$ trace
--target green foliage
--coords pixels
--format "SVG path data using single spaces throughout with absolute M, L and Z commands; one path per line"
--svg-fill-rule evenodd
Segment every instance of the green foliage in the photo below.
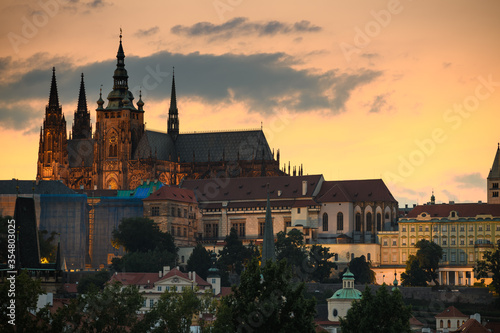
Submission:
M 160 231 L 158 226 L 152 219 L 136 217 L 138 218 L 124 218 L 118 227 L 113 232 L 112 244 L 116 247 L 123 246 L 127 252 L 145 252 L 152 251 L 157 249 L 162 251 L 166 250 L 172 253 L 176 253 L 177 249 L 174 243 L 174 240 L 170 233 L 165 233 Z
M 406 270 L 401 274 L 402 286 L 427 286 L 427 275 L 421 266 L 416 256 L 411 255 L 406 263 Z
M 309 263 L 312 269 L 310 269 L 311 273 L 310 272 L 309 278 L 317 282 L 323 282 L 330 277 L 332 270 L 337 268 L 337 265 L 333 262 L 328 259 L 333 258 L 334 254 L 329 252 L 329 248 L 319 245 L 315 244 L 312 245 L 308 254 L 309 256 Z
M 39 280 L 33 280 L 26 271 L 22 271 L 19 275 L 15 277 L 15 297 L 10 297 L 13 295 L 9 295 L 10 285 L 10 279 L 0 285 L 0 314 L 2 318 L 0 321 L 0 332 L 35 332 L 40 331 L 39 326 L 37 329 L 37 321 L 34 316 L 30 315 L 30 311 L 36 310 L 38 296 L 43 293 Z M 11 310 L 7 308 L 11 303 L 11 299 L 15 299 L 15 327 L 7 322 L 12 319 L 8 315 Z
M 364 255 L 352 259 L 349 264 L 349 268 L 350 272 L 354 274 L 355 282 L 359 284 L 372 284 L 375 280 L 375 274 L 371 267 L 371 262 L 367 261 Z M 342 272 L 345 273 L 346 269 Z
M 201 297 L 197 296 L 194 290 L 187 288 L 180 293 L 173 291 L 167 291 L 161 295 L 160 299 L 155 305 L 144 317 L 143 321 L 135 327 L 134 332 L 171 332 L 186 333 L 190 332 L 190 328 L 193 316 L 203 310 L 204 302 L 206 303 L 207 297 L 211 298 L 211 294 L 207 294 Z
M 79 294 L 84 294 L 89 292 L 94 289 L 99 290 L 103 290 L 106 283 L 110 278 L 111 274 L 108 270 L 102 270 L 95 273 L 89 273 L 80 279 L 77 286 L 77 290 Z
M 362 294 L 362 299 L 358 301 L 354 301 L 345 318 L 340 318 L 341 329 L 343 333 L 374 332 L 394 333 L 411 332 L 409 321 L 411 317 L 411 307 L 404 304 L 401 294 L 398 289 L 389 293 L 387 286 L 383 285 L 377 290 L 375 295 L 372 294 L 370 288 L 366 287 L 365 291 Z
M 113 258 L 111 267 L 114 271 L 121 272 L 158 272 L 163 269 L 164 266 L 169 266 L 173 267 L 176 266 L 177 258 L 177 254 L 173 253 L 168 250 L 162 250 L 156 249 L 148 252 L 131 252 L 126 254 L 121 258 Z
M 220 253 L 219 263 L 224 270 L 233 273 L 240 275 L 243 269 L 245 263 L 251 258 L 252 252 L 248 248 L 243 245 L 241 239 L 240 241 L 238 237 L 237 232 L 234 228 L 231 228 L 230 233 L 225 239 L 225 245 Z
M 49 263 L 55 263 L 56 259 L 57 251 L 57 245 L 53 243 L 55 239 L 58 234 L 54 230 L 49 236 L 47 230 L 39 230 L 38 232 L 40 251 L 40 258 L 46 258 Z
M 277 261 L 280 261 L 285 258 L 291 266 L 295 273 L 296 277 L 300 278 L 301 281 L 307 280 L 308 276 L 307 272 L 304 272 L 304 268 L 308 269 L 308 254 L 303 241 L 303 234 L 300 230 L 292 229 L 286 235 L 284 231 L 277 234 L 277 239 L 275 245 L 276 249 Z
M 292 270 L 284 260 L 277 263 L 268 262 L 264 267 L 260 267 L 258 259 L 254 258 L 242 274 L 239 287 L 233 286 L 233 294 L 223 297 L 218 309 L 215 323 L 213 328 L 213 332 L 255 331 L 260 332 L 314 332 L 315 300 L 304 298 L 305 285 L 303 283 L 297 284 L 292 283 Z
M 143 299 L 136 287 L 132 286 L 123 287 L 119 282 L 111 285 L 107 285 L 102 292 L 94 290 L 71 301 L 69 305 L 61 308 L 53 317 L 52 324 L 52 328 L 54 332 L 70 331 L 81 332 L 125 332 L 130 328 L 138 324 L 139 320 L 136 313 L 141 307 L 143 303 Z
M 206 280 L 208 274 L 208 270 L 211 266 L 211 261 L 210 252 L 205 249 L 202 245 L 198 243 L 191 254 L 187 262 L 187 271 L 194 271 L 202 278 Z
M 492 282 L 490 286 L 496 294 L 500 294 L 500 244 L 497 244 L 497 249 L 494 251 L 487 251 L 484 253 L 483 260 L 478 260 L 474 269 L 477 278 L 484 278 L 488 277 L 491 272 L 492 276 Z

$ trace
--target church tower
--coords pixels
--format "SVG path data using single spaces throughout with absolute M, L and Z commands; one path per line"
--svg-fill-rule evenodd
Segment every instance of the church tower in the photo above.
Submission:
M 66 123 L 65 118 L 62 112 L 62 108 L 59 103 L 58 95 L 55 72 L 55 66 L 53 72 L 48 105 L 46 106 L 45 117 L 40 133 L 39 150 L 37 168 L 37 179 L 48 180 L 64 180 L 67 176 L 67 142 Z
M 84 76 L 82 72 L 81 77 L 81 82 L 80 86 L 78 104 L 77 109 L 74 114 L 74 123 L 72 129 L 72 139 L 90 139 L 92 131 L 90 119 L 90 114 L 87 108 L 86 93 L 85 94 Z
M 105 189 L 129 189 L 130 166 L 129 165 L 140 139 L 144 133 L 144 112 L 142 99 L 138 104 L 138 110 L 133 104 L 134 97 L 128 89 L 128 76 L 124 62 L 125 56 L 122 44 L 122 36 L 120 31 L 120 41 L 117 56 L 117 65 L 113 77 L 113 90 L 107 95 L 108 103 L 105 109 L 101 94 L 97 102 L 98 106 L 96 110 L 96 127 L 94 137 L 93 187 Z
M 500 176 L 500 143 L 498 146 L 494 160 L 487 179 L 487 204 L 500 204 L 500 199 L 499 195 L 500 189 L 499 190 Z
M 175 77 L 175 73 L 173 73 L 172 82 L 171 98 L 169 111 L 168 122 L 168 133 L 171 137 L 174 142 L 177 138 L 179 134 L 179 125 L 178 112 L 176 100 Z

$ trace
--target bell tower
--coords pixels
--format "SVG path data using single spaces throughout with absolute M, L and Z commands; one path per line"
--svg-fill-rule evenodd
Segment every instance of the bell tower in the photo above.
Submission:
M 500 204 L 500 198 L 499 194 L 500 190 L 499 186 L 500 180 L 500 144 L 499 142 L 497 149 L 495 157 L 487 179 L 487 204 Z
M 48 104 L 45 111 L 45 118 L 43 122 L 43 126 L 40 131 L 39 147 L 37 169 L 37 179 L 48 180 L 66 180 L 67 176 L 68 159 L 67 152 L 67 142 L 66 123 L 65 118 L 62 112 L 62 108 L 59 103 L 55 71 L 55 66 L 52 70 L 52 79 Z
M 96 127 L 94 137 L 94 150 L 93 179 L 92 185 L 100 189 L 129 189 L 129 164 L 140 139 L 144 132 L 144 113 L 142 100 L 138 100 L 138 109 L 133 104 L 134 97 L 128 89 L 128 76 L 124 61 L 125 55 L 122 44 L 122 35 L 120 30 L 120 40 L 117 55 L 117 63 L 113 78 L 113 89 L 107 96 L 108 103 L 105 108 L 101 92 L 96 111 Z

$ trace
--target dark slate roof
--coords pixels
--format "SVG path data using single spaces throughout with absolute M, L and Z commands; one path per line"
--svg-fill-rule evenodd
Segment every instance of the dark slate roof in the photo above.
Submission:
M 198 201 L 217 201 L 240 200 L 256 200 L 260 199 L 265 200 L 267 197 L 267 184 L 269 184 L 270 196 L 270 200 L 281 200 L 303 198 L 311 198 L 318 186 L 323 179 L 322 175 L 309 175 L 306 176 L 256 177 L 226 178 L 220 179 L 185 180 L 181 185 L 183 187 L 194 191 Z M 306 195 L 302 196 L 302 182 L 307 180 L 307 188 Z
M 93 148 L 94 150 L 94 141 L 91 139 L 73 139 L 67 141 L 68 157 L 69 166 L 73 168 L 74 167 L 81 167 L 83 161 L 83 166 L 87 167 L 91 167 L 93 163 L 94 155 Z
M 74 191 L 79 194 L 86 194 L 88 198 L 93 197 L 117 197 L 118 191 L 119 190 L 105 189 L 99 189 L 95 190 L 87 189 L 78 189 Z
M 317 202 L 344 202 L 367 201 L 374 201 L 397 202 L 385 184 L 382 179 L 370 179 L 366 180 L 356 180 L 334 181 L 324 181 L 322 187 L 316 198 Z
M 159 160 L 164 160 L 175 159 L 176 155 L 175 146 L 169 134 L 161 132 L 149 131 L 148 129 L 141 138 L 134 154 L 134 159 L 154 157 L 156 156 Z
M 499 147 L 497 150 L 493 164 L 488 176 L 488 178 L 500 178 L 500 144 Z
M 0 180 L 0 194 L 18 194 L 16 187 L 19 186 L 19 194 L 75 194 L 75 192 L 69 188 L 60 181 L 53 181 L 55 180 L 47 181 L 41 180 L 37 182 L 33 180 Z M 33 193 L 33 187 L 35 188 Z
M 456 204 L 452 204 L 420 205 L 417 206 L 410 211 L 406 217 L 409 218 L 417 218 L 420 214 L 425 213 L 429 214 L 432 217 L 449 217 L 452 211 L 456 211 L 459 218 L 460 217 L 475 217 L 478 215 L 491 215 L 495 217 L 500 216 L 500 204 L 472 203 L 460 203 Z
M 262 130 L 251 130 L 247 131 L 222 132 L 202 133 L 180 134 L 176 141 L 176 149 L 181 162 L 193 162 L 193 151 L 195 162 L 208 162 L 208 154 L 210 154 L 210 161 L 223 161 L 223 152 L 225 161 L 234 161 L 238 160 L 238 151 L 240 160 L 261 160 L 263 155 L 265 160 L 273 160 L 272 154 L 264 134 Z

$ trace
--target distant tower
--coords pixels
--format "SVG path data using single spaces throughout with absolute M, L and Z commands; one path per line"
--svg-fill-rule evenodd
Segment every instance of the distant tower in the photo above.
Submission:
M 113 90 L 107 95 L 108 103 L 105 108 L 101 93 L 97 102 L 98 106 L 96 110 L 96 126 L 94 136 L 94 156 L 92 185 L 100 189 L 130 189 L 138 185 L 139 180 L 135 179 L 133 184 L 130 173 L 128 162 L 132 159 L 133 155 L 144 132 L 144 112 L 142 99 L 138 103 L 138 110 L 133 103 L 134 97 L 128 88 L 128 74 L 124 64 L 125 55 L 122 44 L 122 35 L 120 30 L 120 40 L 117 55 L 117 62 L 113 77 Z
M 45 117 L 40 133 L 39 150 L 37 168 L 37 179 L 50 180 L 61 180 L 66 176 L 64 169 L 68 166 L 67 151 L 67 142 L 66 123 L 65 118 L 62 112 L 62 108 L 59 103 L 58 95 L 55 72 L 55 66 L 53 69 L 49 101 L 48 105 L 46 106 Z
M 351 308 L 353 301 L 361 299 L 362 293 L 358 290 L 354 288 L 354 284 L 355 280 L 354 275 L 349 271 L 348 267 L 346 271 L 343 275 L 343 288 L 335 292 L 332 297 L 327 299 L 328 307 L 328 320 L 333 321 L 339 321 L 339 317 L 345 317 L 349 309 Z
M 430 204 L 433 205 L 435 204 L 435 200 L 434 191 L 432 191 L 431 200 L 430 199 Z
M 168 133 L 174 141 L 176 140 L 179 134 L 179 127 L 178 110 L 176 100 L 175 76 L 175 75 L 174 71 L 173 74 L 172 79 L 171 98 L 168 119 Z
M 487 180 L 487 200 L 488 204 L 500 204 L 499 188 L 500 178 L 500 143 L 499 143 L 492 167 L 489 173 Z
M 211 255 L 212 266 L 211 267 L 208 271 L 207 282 L 209 282 L 212 286 L 212 290 L 213 288 L 214 295 L 216 295 L 220 294 L 221 290 L 221 278 L 219 273 L 219 269 L 216 266 L 217 256 L 215 252 L 212 252 Z
M 74 123 L 72 129 L 72 139 L 90 139 L 92 131 L 90 119 L 90 113 L 87 108 L 86 93 L 85 94 L 84 76 L 82 72 L 81 77 L 81 82 L 80 86 L 78 104 L 77 109 L 74 114 Z
M 273 223 L 271 215 L 270 198 L 269 189 L 269 185 L 268 183 L 267 198 L 267 203 L 265 221 L 262 253 L 261 266 L 264 266 L 268 260 L 275 261 L 276 259 L 275 248 L 273 227 Z

